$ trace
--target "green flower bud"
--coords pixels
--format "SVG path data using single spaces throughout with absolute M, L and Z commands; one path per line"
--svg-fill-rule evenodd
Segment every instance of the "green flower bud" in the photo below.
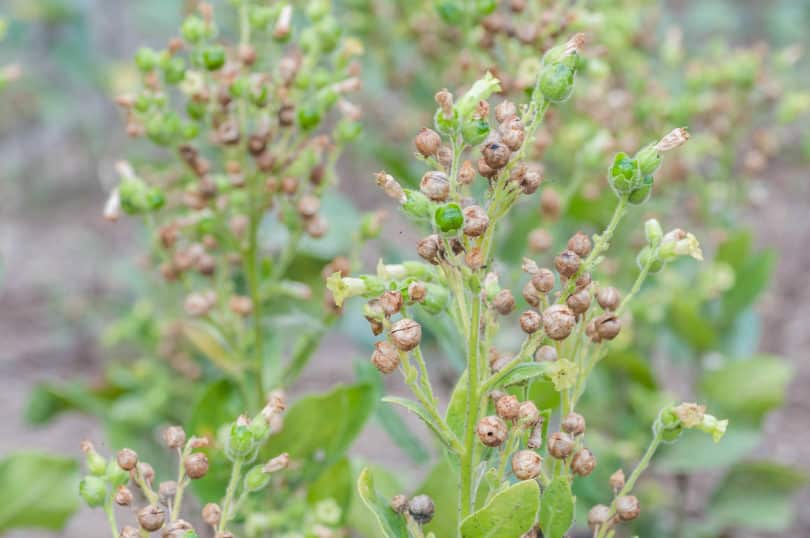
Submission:
M 647 246 L 645 246 L 639 253 L 636 260 L 638 268 L 642 269 L 649 263 L 651 263 L 649 270 L 650 273 L 657 273 L 663 268 L 664 262 L 656 257 L 651 261 L 651 257 L 655 256 L 654 250 Z
M 610 186 L 618 196 L 625 196 L 630 194 L 638 186 L 641 176 L 638 162 L 630 158 L 627 154 L 620 152 L 614 156 L 613 163 L 608 172 L 608 178 Z
M 163 67 L 164 81 L 170 85 L 176 85 L 183 81 L 185 77 L 185 61 L 179 57 L 173 57 L 167 61 Z
M 436 4 L 436 10 L 443 22 L 449 25 L 458 25 L 464 20 L 464 12 L 460 3 L 455 0 L 442 0 Z
M 245 95 L 249 89 L 249 85 L 248 80 L 244 77 L 237 77 L 234 81 L 229 88 L 229 93 L 235 98 L 239 98 Z
M 662 156 L 656 148 L 656 143 L 653 143 L 646 146 L 637 152 L 634 158 L 638 162 L 641 175 L 644 176 L 652 174 L 660 167 L 662 160 Z
M 404 189 L 406 199 L 402 206 L 403 211 L 410 216 L 419 219 L 430 218 L 432 205 L 429 199 L 421 191 L 408 189 Z
M 318 107 L 316 107 L 310 104 L 305 104 L 297 108 L 297 121 L 302 130 L 311 130 L 317 127 L 321 120 L 321 112 Z
M 224 66 L 226 59 L 225 49 L 221 46 L 217 45 L 213 45 L 205 48 L 202 52 L 202 60 L 204 65 L 207 70 L 212 71 L 218 70 Z
M 464 220 L 461 208 L 457 203 L 449 203 L 439 206 L 434 213 L 434 220 L 437 227 L 443 232 L 452 232 L 458 230 L 463 224 Z
M 89 507 L 98 507 L 104 504 L 107 494 L 107 487 L 104 480 L 96 476 L 87 476 L 82 479 L 79 485 L 79 494 Z
M 164 194 L 160 188 L 156 187 L 152 187 L 147 190 L 146 195 L 146 209 L 151 211 L 155 211 L 161 208 L 165 205 L 166 199 Z
M 264 440 L 270 434 L 270 426 L 266 418 L 261 413 L 252 419 L 248 427 L 255 440 L 260 441 Z
M 126 485 L 129 481 L 129 473 L 121 468 L 115 460 L 111 460 L 107 465 L 105 476 L 106 480 L 110 482 L 115 490 L 118 486 Z
M 478 145 L 485 140 L 490 131 L 490 127 L 488 121 L 482 118 L 473 118 L 466 122 L 462 126 L 462 134 L 465 142 L 472 146 Z
M 194 100 L 189 100 L 186 107 L 186 112 L 189 117 L 197 121 L 202 120 L 205 116 L 206 112 L 206 108 L 205 104 Z
M 146 47 L 142 47 L 136 52 L 135 59 L 136 66 L 144 73 L 152 71 L 158 63 L 159 59 L 159 55 L 153 49 Z
M 553 63 L 555 64 L 545 65 L 541 69 L 538 82 L 540 91 L 546 100 L 555 103 L 563 102 L 568 99 L 573 92 L 575 69 L 564 63 Z
M 386 288 L 385 283 L 379 278 L 375 276 L 367 275 L 358 278 L 352 277 L 342 277 L 340 272 L 336 272 L 327 278 L 326 286 L 332 293 L 336 305 L 340 307 L 346 299 L 357 296 L 366 296 L 373 297 L 381 294 Z
M 427 312 L 435 315 L 445 310 L 449 300 L 449 292 L 447 287 L 432 283 L 425 283 L 426 293 L 424 300 L 420 304 Z
M 151 100 L 146 94 L 142 94 L 137 96 L 133 105 L 135 110 L 140 113 L 144 113 L 149 110 L 151 104 Z
M 120 183 L 118 187 L 121 207 L 127 214 L 137 214 L 145 210 L 147 206 L 147 188 L 143 181 L 137 178 L 125 178 Z M 90 461 L 90 456 L 88 453 L 88 465 Z
M 358 138 L 362 132 L 362 123 L 344 118 L 337 123 L 337 124 L 334 130 L 334 137 L 336 142 L 341 143 L 345 143 L 350 142 Z
M 246 474 L 244 480 L 244 487 L 246 491 L 251 492 L 259 491 L 267 486 L 271 478 L 270 474 L 264 472 L 262 463 L 251 468 Z
M 330 16 L 323 19 L 318 25 L 316 29 L 317 35 L 319 39 L 321 51 L 325 53 L 330 53 L 336 49 L 339 43 L 342 32 L 342 28 L 333 17 Z
M 484 77 L 476 81 L 473 85 L 458 101 L 455 106 L 455 110 L 460 118 L 465 119 L 470 118 L 472 114 L 476 109 L 480 101 L 485 101 L 494 93 L 501 91 L 500 81 L 488 71 Z
M 245 458 L 253 452 L 255 448 L 255 439 L 253 434 L 247 426 L 236 422 L 231 426 L 226 446 L 226 454 L 230 460 Z
M 645 223 L 644 228 L 645 232 L 645 236 L 647 240 L 648 244 L 655 246 L 659 244 L 663 236 L 663 232 L 660 224 L 657 219 L 648 219 Z
M 634 205 L 642 205 L 650 198 L 652 191 L 654 179 L 652 174 L 648 174 L 641 179 L 639 186 L 633 189 L 628 198 L 629 202 Z
M 186 42 L 193 44 L 197 43 L 206 35 L 206 26 L 204 21 L 199 17 L 195 15 L 191 15 L 185 19 L 181 26 L 181 34 Z

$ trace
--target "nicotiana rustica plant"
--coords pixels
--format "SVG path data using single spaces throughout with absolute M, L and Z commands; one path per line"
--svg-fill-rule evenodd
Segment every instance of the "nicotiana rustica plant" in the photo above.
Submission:
M 381 171 L 376 183 L 414 220 L 429 223 L 432 233 L 418 242 L 416 250 L 422 260 L 378 265 L 377 273 L 355 277 L 334 273 L 327 282 L 338 305 L 357 295 L 368 300 L 363 312 L 375 335 L 385 335 L 376 345 L 370 361 L 386 375 L 400 370 L 415 399 L 385 398 L 417 414 L 441 441 L 457 480 L 458 502 L 454 533 L 465 537 L 494 536 L 502 537 L 535 536 L 562 538 L 574 524 L 574 500 L 570 484 L 593 473 L 598 457 L 587 447 L 585 418 L 576 411 L 589 377 L 620 331 L 628 305 L 647 278 L 676 257 L 703 258 L 697 238 L 679 228 L 665 234 L 657 221 L 651 220 L 645 225 L 646 244 L 638 254 L 639 273 L 627 293 L 593 279 L 625 214 L 647 201 L 665 153 L 677 148 L 690 137 L 681 127 L 631 153 L 617 152 L 608 168 L 607 180 L 617 199 L 608 227 L 592 238 L 583 233 L 574 234 L 554 260 L 553 270 L 526 258 L 521 266 L 528 278 L 521 294 L 528 307 L 518 318 L 526 338 L 508 352 L 500 350 L 499 327 L 518 306 L 512 291 L 500 285 L 501 268 L 494 256 L 497 228 L 522 197 L 532 195 L 542 185 L 542 170 L 526 156 L 548 108 L 572 95 L 583 38 L 580 34 L 545 53 L 528 102 L 519 108 L 508 100 L 501 101 L 491 114 L 488 98 L 500 89 L 499 81 L 489 73 L 457 99 L 446 89 L 436 93 L 435 130 L 424 128 L 414 140 L 417 151 L 427 168 L 418 190 L 404 189 L 394 177 Z M 632 489 L 661 443 L 675 441 L 684 429 L 702 429 L 719 441 L 728 423 L 706 413 L 703 405 L 685 403 L 663 407 L 654 422 L 648 450 L 626 480 L 620 469 L 611 478 L 612 501 L 592 508 L 587 516 L 595 537 L 613 536 L 619 523 L 637 518 L 641 509 Z M 444 410 L 440 407 L 421 348 L 422 326 L 414 317 L 431 321 L 430 316 L 449 316 L 466 350 L 466 368 Z M 423 526 L 434 517 L 434 503 L 426 496 L 396 497 L 389 503 L 377 495 L 370 471 L 360 475 L 359 491 L 388 537 L 425 536 Z M 541 378 L 551 381 L 560 398 L 559 410 L 539 408 L 528 396 L 531 384 Z

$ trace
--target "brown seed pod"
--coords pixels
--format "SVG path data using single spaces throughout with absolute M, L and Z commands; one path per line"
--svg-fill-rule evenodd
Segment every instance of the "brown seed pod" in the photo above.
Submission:
M 537 166 L 529 166 L 521 178 L 519 183 L 524 194 L 529 195 L 534 193 L 538 189 L 542 182 L 542 169 Z
M 329 229 L 328 222 L 322 215 L 317 215 L 311 218 L 310 218 L 305 221 L 305 229 L 308 235 L 316 239 L 325 236 Z
M 210 526 L 215 527 L 219 524 L 221 517 L 222 512 L 220 506 L 215 503 L 207 503 L 203 508 L 201 513 L 203 521 Z
M 489 179 L 493 178 L 497 175 L 498 171 L 488 165 L 484 157 L 481 157 L 477 163 L 478 173 L 482 176 Z
M 591 251 L 592 247 L 590 238 L 585 234 L 583 232 L 579 231 L 568 240 L 567 246 L 568 250 L 572 251 L 582 258 L 586 257 Z
M 168 447 L 173 449 L 182 448 L 186 441 L 186 434 L 182 427 L 178 426 L 172 426 L 165 429 L 163 433 L 163 437 L 164 441 Z
M 173 481 L 165 481 L 160 483 L 158 489 L 158 493 L 160 501 L 163 505 L 168 507 L 174 498 L 177 492 L 177 482 Z
M 553 346 L 547 345 L 543 345 L 536 350 L 534 357 L 535 361 L 540 362 L 552 362 L 558 360 L 558 355 L 556 350 Z
M 473 237 L 477 237 L 483 234 L 486 230 L 489 224 L 489 218 L 486 211 L 481 207 L 477 205 L 473 205 L 466 207 L 463 211 L 464 219 L 463 232 L 466 236 Z
M 379 303 L 386 317 L 389 317 L 399 312 L 403 304 L 403 298 L 401 292 L 394 290 L 390 290 L 384 292 L 379 298 Z
M 140 538 L 141 536 L 140 530 L 134 527 L 130 526 L 125 526 L 121 531 L 118 538 Z
M 527 444 L 528 448 L 533 449 L 538 449 L 542 446 L 543 442 L 543 425 L 541 420 L 534 427 L 531 431 Z
M 447 200 L 450 188 L 450 184 L 447 175 L 439 171 L 429 171 L 423 175 L 420 184 L 420 191 L 432 200 L 440 202 Z
M 521 120 L 516 116 L 511 116 L 502 122 L 499 129 L 503 143 L 513 152 L 518 151 L 523 144 L 525 139 L 525 129 Z
M 532 429 L 540 422 L 541 418 L 540 412 L 536 406 L 532 401 L 526 400 L 528 401 L 521 402 L 518 417 L 519 424 L 526 429 Z
M 506 423 L 497 416 L 487 416 L 478 421 L 476 430 L 479 438 L 484 445 L 490 447 L 496 447 L 501 445 L 505 440 L 507 436 L 508 430 Z
M 409 301 L 413 303 L 417 303 L 422 302 L 425 298 L 427 293 L 427 289 L 424 283 L 417 281 L 409 284 L 407 292 Z
M 311 195 L 305 195 L 300 198 L 297 205 L 297 209 L 300 216 L 306 219 L 314 217 L 320 209 L 321 205 L 321 201 L 317 196 Z
M 571 412 L 562 419 L 561 423 L 561 427 L 563 431 L 574 436 L 578 436 L 585 432 L 586 424 L 584 417 L 576 412 Z
M 414 144 L 418 152 L 425 157 L 429 157 L 436 154 L 441 144 L 441 138 L 438 133 L 428 128 L 422 128 L 414 139 Z
M 588 289 L 584 289 L 571 294 L 566 301 L 567 305 L 575 315 L 579 315 L 585 313 L 591 305 L 591 296 Z
M 582 476 L 586 476 L 590 475 L 595 467 L 597 462 L 590 450 L 586 448 L 581 448 L 573 457 L 571 461 L 571 470 L 577 475 Z
M 152 466 L 145 462 L 140 461 L 137 465 L 136 470 L 130 471 L 130 475 L 133 477 L 137 469 L 146 484 L 151 486 L 155 476 L 155 472 Z
M 600 288 L 597 293 L 596 296 L 598 304 L 606 311 L 615 311 L 621 303 L 621 299 L 620 292 L 614 287 L 610 286 L 608 287 Z
M 115 503 L 120 506 L 130 506 L 135 498 L 132 493 L 127 487 L 122 485 L 118 487 L 114 500 Z
M 518 417 L 520 408 L 520 403 L 516 396 L 510 395 L 504 395 L 496 400 L 495 405 L 496 412 L 499 417 L 505 420 L 513 420 Z
M 521 314 L 519 321 L 522 330 L 528 334 L 531 334 L 539 330 L 542 326 L 543 322 L 541 314 L 533 310 L 527 310 Z
M 459 171 L 458 178 L 460 184 L 467 185 L 471 184 L 476 176 L 476 172 L 472 164 L 469 160 L 465 160 L 462 164 Z
M 415 321 L 410 319 L 404 318 L 394 323 L 390 330 L 390 336 L 392 341 L 397 348 L 402 351 L 410 351 L 417 347 L 421 340 L 421 325 Z
M 579 269 L 581 265 L 581 259 L 574 251 L 566 250 L 559 254 L 554 261 L 555 267 L 560 275 L 564 278 L 567 279 L 574 275 Z
M 609 483 L 615 494 L 622 489 L 625 485 L 625 475 L 622 469 L 619 469 L 611 475 L 609 479 Z
M 137 519 L 141 528 L 149 532 L 154 532 L 160 529 L 163 525 L 165 521 L 165 512 L 163 508 L 155 505 L 151 505 L 140 510 L 137 514 Z
M 592 507 L 588 514 L 588 525 L 591 530 L 596 530 L 609 521 L 611 517 L 610 514 L 610 508 L 604 505 L 600 504 Z
M 540 292 L 536 288 L 530 280 L 524 286 L 522 290 L 522 295 L 524 299 L 530 306 L 534 307 L 538 307 L 540 304 Z
M 541 198 L 541 203 L 540 205 L 543 216 L 551 220 L 555 220 L 559 217 L 561 209 L 561 203 L 559 194 L 554 190 L 550 188 L 546 188 L 542 191 Z
M 547 448 L 550 455 L 557 459 L 565 459 L 570 455 L 575 447 L 575 442 L 569 434 L 562 432 L 555 432 L 550 435 L 548 439 L 548 444 Z
M 546 294 L 550 292 L 554 288 L 556 281 L 555 274 L 549 269 L 545 268 L 541 268 L 531 276 L 531 282 L 535 289 L 541 293 Z
M 493 306 L 498 313 L 502 315 L 507 315 L 511 313 L 515 306 L 515 300 L 510 290 L 506 289 L 501 289 L 495 296 L 492 302 Z
M 375 349 L 371 358 L 372 363 L 382 374 L 389 374 L 393 372 L 398 368 L 400 361 L 399 353 L 395 345 L 387 341 L 381 341 L 376 343 L 375 344 Z
M 235 295 L 229 298 L 229 309 L 233 312 L 240 316 L 245 317 L 249 316 L 253 310 L 253 303 L 251 298 L 247 296 Z
M 612 340 L 618 335 L 621 329 L 621 322 L 618 317 L 611 313 L 605 313 L 595 318 L 592 322 L 596 337 L 596 341 L 592 335 L 590 338 L 596 342 L 603 340 Z
M 543 317 L 544 329 L 548 337 L 557 340 L 562 340 L 568 337 L 571 333 L 576 322 L 574 314 L 568 306 L 564 305 L 555 304 L 546 309 L 543 313 Z
M 495 118 L 498 123 L 503 123 L 507 118 L 512 117 L 516 117 L 517 113 L 517 109 L 516 105 L 512 102 L 508 100 L 504 100 L 498 104 L 495 108 Z
M 138 462 L 138 456 L 136 452 L 128 448 L 124 448 L 118 452 L 116 457 L 118 465 L 122 469 L 126 471 L 130 471 L 135 468 Z
M 636 519 L 640 514 L 641 509 L 639 501 L 635 496 L 629 495 L 617 497 L 615 504 L 616 513 L 620 520 L 625 521 L 630 521 Z
M 396 512 L 402 514 L 407 510 L 408 506 L 408 498 L 404 495 L 400 494 L 394 496 L 391 501 L 390 504 L 391 509 Z
M 588 272 L 583 272 L 577 276 L 575 283 L 575 291 L 580 291 L 588 287 L 591 283 L 591 274 Z
M 452 165 L 453 159 L 453 151 L 451 147 L 447 145 L 443 145 L 439 147 L 437 152 L 436 157 L 440 165 L 441 165 L 446 169 L 450 169 Z
M 499 170 L 507 165 L 511 156 L 511 151 L 507 145 L 501 141 L 497 140 L 491 140 L 486 142 L 485 142 L 481 150 L 482 155 L 485 162 L 488 167 L 494 170 Z
M 191 479 L 199 479 L 203 477 L 207 474 L 209 466 L 208 458 L 204 453 L 198 452 L 199 453 L 194 453 L 185 458 L 184 462 L 183 462 L 186 473 Z
M 435 511 L 435 506 L 433 501 L 428 495 L 418 495 L 409 500 L 407 507 L 409 515 L 419 524 L 422 525 L 429 523 L 433 518 Z
M 424 259 L 434 265 L 438 264 L 443 250 L 441 243 L 441 238 L 436 234 L 432 234 L 420 240 L 417 244 L 417 253 Z
M 479 246 L 474 246 L 468 250 L 465 254 L 464 259 L 465 263 L 469 268 L 473 270 L 477 270 L 481 269 L 484 265 L 484 260 L 483 253 Z
M 541 456 L 532 450 L 520 450 L 513 455 L 511 461 L 512 469 L 515 477 L 521 480 L 528 480 L 536 478 L 540 474 L 542 467 L 542 460 Z
M 528 245 L 530 250 L 535 253 L 542 253 L 548 251 L 553 244 L 553 237 L 547 230 L 540 228 L 531 231 L 528 238 Z

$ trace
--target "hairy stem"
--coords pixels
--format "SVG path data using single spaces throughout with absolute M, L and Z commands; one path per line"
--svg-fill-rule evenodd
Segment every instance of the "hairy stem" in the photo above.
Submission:
M 226 495 L 223 501 L 221 518 L 220 523 L 218 528 L 218 532 L 224 532 L 227 528 L 227 524 L 234 514 L 232 508 L 233 500 L 241 475 L 241 469 L 243 462 L 241 458 L 237 458 L 233 463 L 231 475 L 226 491 Z

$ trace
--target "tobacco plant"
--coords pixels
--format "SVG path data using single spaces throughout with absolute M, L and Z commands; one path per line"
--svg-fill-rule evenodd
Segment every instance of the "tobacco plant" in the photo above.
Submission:
M 574 500 L 570 484 L 593 473 L 598 457 L 587 447 L 585 418 L 576 411 L 589 377 L 620 332 L 627 307 L 649 275 L 680 256 L 703 259 L 696 237 L 677 228 L 665 234 L 656 219 L 645 223 L 646 244 L 637 254 L 638 274 L 632 287 L 625 293 L 591 277 L 598 270 L 625 214 L 648 201 L 664 154 L 682 145 L 690 137 L 681 127 L 631 153 L 617 152 L 608 168 L 607 181 L 617 200 L 607 228 L 592 238 L 578 231 L 554 260 L 554 271 L 526 258 L 521 266 L 528 279 L 521 294 L 528 306 L 518 319 L 526 338 L 506 352 L 498 339 L 500 326 L 517 307 L 513 292 L 500 284 L 498 263 L 494 256 L 497 228 L 522 197 L 532 195 L 542 184 L 542 169 L 526 155 L 550 106 L 567 100 L 572 93 L 584 37 L 579 34 L 546 52 L 527 103 L 519 108 L 507 99 L 495 106 L 493 123 L 488 98 L 501 89 L 498 79 L 488 73 L 457 100 L 447 89 L 436 93 L 435 131 L 424 127 L 413 142 L 427 169 L 417 190 L 403 188 L 393 176 L 381 171 L 376 182 L 413 220 L 427 222 L 434 232 L 418 242 L 416 250 L 422 260 L 378 266 L 377 273 L 355 277 L 334 273 L 327 282 L 338 305 L 354 295 L 369 299 L 363 310 L 374 334 L 386 336 L 376 343 L 371 362 L 384 374 L 400 371 L 416 400 L 388 397 L 386 401 L 404 406 L 424 421 L 442 444 L 457 480 L 458 502 L 455 532 L 460 536 L 565 536 L 574 522 Z M 706 413 L 703 405 L 686 403 L 665 406 L 654 420 L 649 448 L 628 478 L 620 468 L 611 476 L 612 501 L 592 507 L 587 518 L 595 537 L 614 536 L 617 524 L 637 518 L 641 510 L 632 490 L 661 443 L 675 441 L 685 429 L 702 429 L 718 441 L 724 434 L 727 422 Z M 414 317 L 449 316 L 466 351 L 466 367 L 442 413 L 421 348 L 422 326 Z M 433 518 L 435 508 L 429 496 L 395 497 L 388 506 L 376 493 L 369 471 L 360 476 L 360 494 L 376 515 L 386 536 L 425 536 L 422 527 Z M 560 396 L 559 411 L 539 408 L 528 396 L 532 381 L 541 378 L 549 379 Z

